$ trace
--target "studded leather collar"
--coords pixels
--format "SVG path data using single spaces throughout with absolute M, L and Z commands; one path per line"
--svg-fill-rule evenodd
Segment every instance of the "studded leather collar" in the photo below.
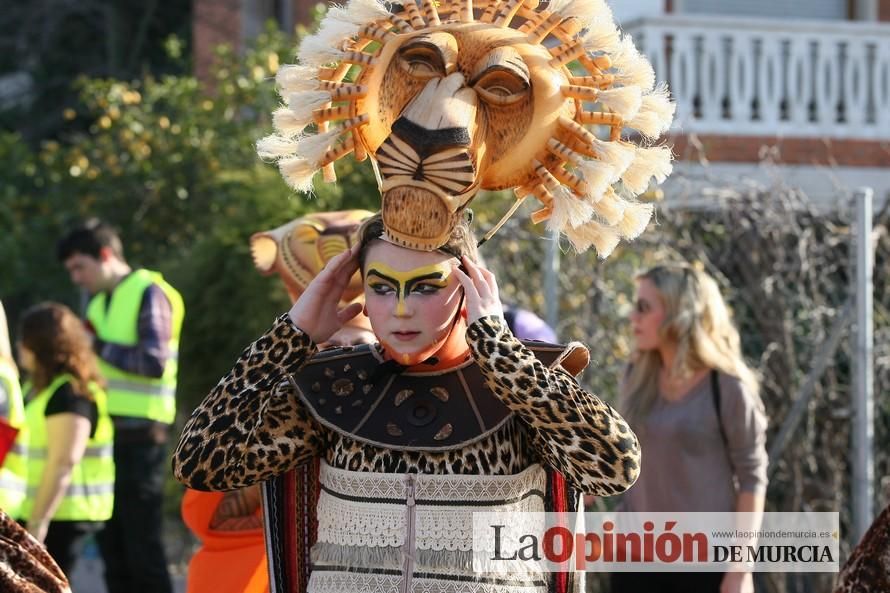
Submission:
M 377 446 L 398 450 L 439 451 L 457 449 L 484 438 L 502 426 L 513 413 L 486 385 L 480 369 L 473 359 L 446 370 L 426 372 L 380 373 L 380 365 L 385 364 L 374 346 L 364 345 L 352 348 L 338 348 L 322 352 L 313 357 L 298 374 L 291 377 L 298 394 L 315 418 L 325 426 L 345 436 Z M 564 360 L 572 347 L 538 342 L 523 342 L 545 365 L 555 366 Z

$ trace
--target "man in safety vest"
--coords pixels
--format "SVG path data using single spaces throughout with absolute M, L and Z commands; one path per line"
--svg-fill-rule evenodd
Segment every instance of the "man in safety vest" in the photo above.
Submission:
M 111 227 L 94 219 L 71 231 L 58 242 L 57 253 L 74 283 L 91 294 L 86 314 L 88 324 L 95 336 L 94 348 L 99 358 L 100 369 L 107 381 L 108 406 L 115 428 L 114 457 L 116 469 L 114 513 L 98 539 L 105 564 L 105 578 L 109 593 L 170 593 L 172 589 L 161 538 L 163 484 L 167 473 L 166 442 L 170 426 L 174 422 L 178 347 L 184 312 L 182 297 L 159 273 L 143 269 L 134 269 L 125 261 L 121 240 Z

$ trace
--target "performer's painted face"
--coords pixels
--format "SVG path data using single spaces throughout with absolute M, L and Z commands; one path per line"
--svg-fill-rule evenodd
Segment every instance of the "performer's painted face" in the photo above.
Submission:
M 642 278 L 638 281 L 634 308 L 630 317 L 636 348 L 641 351 L 655 350 L 661 345 L 662 340 L 660 331 L 665 318 L 666 313 L 662 298 L 654 283 L 649 278 Z
M 364 271 L 366 310 L 377 338 L 397 362 L 408 366 L 422 362 L 437 352 L 449 336 L 461 303 L 459 282 L 452 272 L 454 258 L 441 252 L 422 252 L 404 248 L 379 240 L 369 248 Z

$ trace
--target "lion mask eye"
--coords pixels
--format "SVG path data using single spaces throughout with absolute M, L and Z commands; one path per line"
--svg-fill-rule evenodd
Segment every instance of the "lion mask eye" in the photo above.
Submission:
M 479 64 L 470 84 L 483 100 L 493 105 L 508 105 L 518 102 L 526 96 L 530 88 L 528 68 L 517 52 L 511 47 L 501 47 L 494 50 Z
M 443 61 L 441 55 L 436 48 L 418 44 L 401 49 L 399 56 L 399 64 L 403 71 L 416 78 L 423 79 L 428 79 L 445 75 L 445 70 Z
M 511 71 L 496 69 L 491 69 L 483 74 L 481 78 L 474 84 L 474 88 L 483 100 L 489 103 L 497 105 L 506 105 L 514 103 L 524 98 L 529 88 L 529 82 L 521 78 Z
M 398 51 L 398 62 L 401 69 L 412 77 L 423 80 L 446 76 L 456 71 L 457 49 L 457 40 L 449 34 L 442 32 L 437 32 L 411 40 Z

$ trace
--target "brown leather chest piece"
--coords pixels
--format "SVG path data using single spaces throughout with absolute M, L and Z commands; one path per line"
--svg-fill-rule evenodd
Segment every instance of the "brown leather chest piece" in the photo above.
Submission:
M 312 359 L 293 380 L 300 398 L 319 422 L 338 433 L 373 445 L 399 450 L 446 450 L 459 448 L 485 437 L 501 427 L 513 413 L 486 385 L 480 369 L 472 359 L 447 371 L 399 373 L 381 372 L 381 360 L 374 346 L 365 345 L 349 349 L 335 349 L 321 353 Z M 566 346 L 538 343 L 531 343 L 538 358 L 548 366 L 564 358 Z

